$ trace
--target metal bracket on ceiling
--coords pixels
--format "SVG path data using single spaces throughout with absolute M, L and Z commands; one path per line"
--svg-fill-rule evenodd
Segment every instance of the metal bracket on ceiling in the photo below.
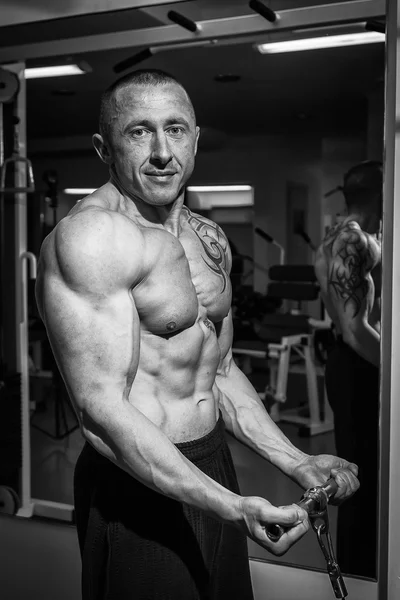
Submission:
M 278 14 L 270 8 L 268 7 L 259 0 L 250 0 L 248 6 L 255 12 L 267 20 L 272 23 L 276 23 L 279 18 Z
M 167 15 L 170 20 L 176 24 L 193 33 L 197 33 L 201 30 L 201 26 L 194 21 L 175 11 L 170 10 Z

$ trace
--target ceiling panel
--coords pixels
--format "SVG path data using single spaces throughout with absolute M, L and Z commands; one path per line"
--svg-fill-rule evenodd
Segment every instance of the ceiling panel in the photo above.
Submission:
M 5 27 L 0 27 L 0 47 L 4 47 L 58 39 L 72 38 L 82 36 L 129 30 L 133 30 L 159 26 L 160 22 L 156 17 L 138 9 L 128 10 L 52 20 L 43 22 Z
M 158 18 L 165 18 L 169 10 L 173 9 L 194 20 L 199 21 L 253 14 L 255 13 L 250 9 L 248 0 L 191 0 L 193 1 L 184 2 L 176 6 L 173 3 L 147 9 L 148 14 L 158 15 Z M 307 6 L 316 6 L 356 0 L 270 0 L 265 2 L 266 5 L 275 11 L 295 9 Z
M 301 131 L 315 130 L 322 127 L 355 129 L 365 126 L 366 97 L 377 86 L 382 86 L 384 71 L 384 44 L 274 55 L 260 55 L 249 43 L 229 46 L 184 49 L 159 53 L 137 66 L 164 69 L 182 81 L 192 98 L 200 125 L 238 134 L 288 131 Z M 74 56 L 74 60 L 86 59 L 93 70 L 88 75 L 27 81 L 28 119 L 28 134 L 30 138 L 90 134 L 97 130 L 97 116 L 101 92 L 116 79 L 112 65 L 132 54 L 129 49 Z M 233 83 L 217 83 L 214 78 L 220 74 L 240 75 L 240 81 Z

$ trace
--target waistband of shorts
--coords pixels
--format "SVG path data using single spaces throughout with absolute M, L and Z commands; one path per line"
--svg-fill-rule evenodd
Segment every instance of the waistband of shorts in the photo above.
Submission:
M 206 435 L 196 439 L 189 441 L 177 443 L 175 445 L 182 454 L 191 461 L 199 461 L 210 458 L 219 451 L 222 445 L 226 443 L 225 436 L 225 428 L 221 413 L 220 413 L 219 418 L 214 428 Z
M 206 435 L 196 439 L 174 444 L 177 449 L 190 461 L 196 463 L 204 461 L 217 456 L 221 449 L 227 444 L 225 436 L 225 428 L 221 413 L 214 428 Z M 106 467 L 115 468 L 115 465 L 98 452 L 92 445 L 86 442 L 84 448 L 84 453 L 88 458 L 96 464 L 101 464 Z
M 364 367 L 370 370 L 375 370 L 378 374 L 380 369 L 368 361 L 363 357 L 356 352 L 349 344 L 344 341 L 343 336 L 340 334 L 336 336 L 336 345 L 344 355 L 345 352 L 347 357 L 355 361 L 358 367 Z

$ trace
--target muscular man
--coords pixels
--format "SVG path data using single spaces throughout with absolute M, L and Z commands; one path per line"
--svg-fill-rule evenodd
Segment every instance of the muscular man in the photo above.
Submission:
M 216 224 L 189 211 L 183 204 L 184 187 L 193 170 L 199 132 L 191 100 L 182 86 L 169 75 L 155 70 L 135 72 L 114 83 L 102 97 L 99 134 L 94 135 L 94 145 L 102 160 L 110 166 L 110 181 L 79 203 L 43 242 L 37 285 L 37 299 L 57 361 L 78 416 L 86 443 L 75 469 L 75 502 L 78 533 L 83 562 L 83 599 L 165 599 L 176 600 L 252 598 L 246 542 L 246 534 L 275 555 L 282 554 L 308 530 L 307 514 L 294 505 L 278 509 L 263 498 L 241 496 L 225 436 L 225 428 L 305 488 L 334 476 L 339 486 L 336 498 L 338 502 L 352 495 L 358 486 L 356 465 L 329 455 L 309 456 L 295 448 L 268 416 L 255 390 L 235 365 L 232 356 L 231 288 L 229 278 L 231 255 L 225 235 Z M 288 530 L 275 545 L 266 535 L 265 524 L 280 523 Z
M 349 216 L 341 223 L 329 231 L 318 251 L 316 258 L 316 274 L 321 286 L 322 298 L 335 327 L 336 345 L 329 354 L 326 369 L 326 386 L 328 398 L 334 413 L 336 449 L 339 455 L 358 464 L 361 489 L 352 499 L 341 507 L 338 515 L 337 552 L 339 564 L 344 572 L 369 577 L 376 577 L 377 503 L 379 394 L 381 261 L 380 234 L 382 208 L 382 166 L 380 162 L 367 161 L 352 168 L 344 177 L 343 189 Z

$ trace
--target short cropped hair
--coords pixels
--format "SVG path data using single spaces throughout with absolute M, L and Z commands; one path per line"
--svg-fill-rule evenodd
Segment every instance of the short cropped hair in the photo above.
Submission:
M 102 95 L 100 105 L 99 130 L 104 139 L 109 139 L 110 130 L 115 104 L 117 92 L 122 89 L 134 85 L 162 86 L 172 83 L 180 86 L 187 96 L 191 111 L 195 121 L 195 114 L 193 106 L 189 96 L 183 85 L 172 75 L 164 71 L 157 69 L 140 69 L 132 72 L 120 78 L 107 88 Z
M 360 163 L 351 168 L 344 176 L 342 191 L 348 208 L 356 208 L 361 209 L 367 206 L 374 200 L 382 197 L 383 177 L 383 169 L 381 161 L 373 161 L 369 160 Z

